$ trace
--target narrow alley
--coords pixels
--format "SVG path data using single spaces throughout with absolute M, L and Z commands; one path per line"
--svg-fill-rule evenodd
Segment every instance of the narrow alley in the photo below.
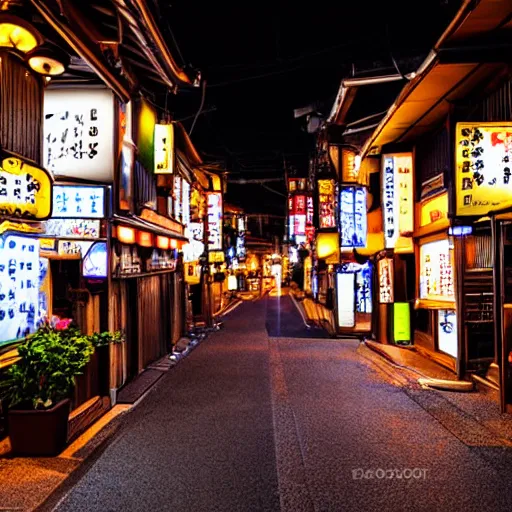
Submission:
M 210 336 L 198 349 L 160 380 L 149 396 L 124 419 L 125 424 L 84 476 L 51 506 L 58 511 L 170 510 L 175 511 L 423 511 L 510 511 L 512 504 L 508 483 L 512 462 L 511 447 L 489 446 L 484 438 L 470 446 L 447 429 L 359 352 L 357 341 L 290 337 L 302 320 L 287 295 L 244 304 L 226 317 L 224 328 Z M 273 337 L 281 320 L 286 324 L 281 337 Z M 443 395 L 437 391 L 422 390 L 426 394 Z

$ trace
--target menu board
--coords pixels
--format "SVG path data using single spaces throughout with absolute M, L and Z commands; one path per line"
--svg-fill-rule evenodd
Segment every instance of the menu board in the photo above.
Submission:
M 452 255 L 448 239 L 423 244 L 420 247 L 420 298 L 424 299 L 445 300 L 454 300 L 454 283 Z
M 46 314 L 45 307 L 45 298 L 40 295 L 40 285 L 45 278 L 48 270 L 48 260 L 39 258 L 39 240 L 28 237 L 17 235 L 8 235 L 0 238 L 0 345 L 22 338 L 36 330 L 42 319 L 42 315 Z

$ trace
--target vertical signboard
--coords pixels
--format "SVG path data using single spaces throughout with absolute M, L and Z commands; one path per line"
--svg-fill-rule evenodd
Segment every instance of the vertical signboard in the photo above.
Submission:
M 367 233 L 366 190 L 361 187 L 343 187 L 340 192 L 340 221 L 341 247 L 365 247 L 366 243 Z
M 389 258 L 383 258 L 378 261 L 379 296 L 379 302 L 382 304 L 393 303 L 394 299 L 393 288 L 393 260 Z
M 155 174 L 172 174 L 174 171 L 174 124 L 156 124 L 154 128 L 154 170 Z
M 334 180 L 319 180 L 318 183 L 319 205 L 319 226 L 321 229 L 326 228 L 331 228 L 336 227 L 335 210 L 335 184 Z
M 40 297 L 40 285 L 46 276 L 48 260 L 39 258 L 39 241 L 30 237 L 15 235 L 4 235 L 0 240 L 0 345 L 22 338 L 34 332 L 40 324 L 43 315 L 47 313 L 44 309 L 47 298 Z
M 385 248 L 395 248 L 399 246 L 409 252 L 413 252 L 413 245 L 411 239 L 414 228 L 414 208 L 412 154 L 404 153 L 405 154 L 383 155 L 382 185 L 383 197 L 383 217 L 385 244 Z
M 222 207 L 222 194 L 219 192 L 208 192 L 208 213 L 207 217 L 208 229 L 208 249 L 211 251 L 222 250 L 222 218 L 223 214 Z

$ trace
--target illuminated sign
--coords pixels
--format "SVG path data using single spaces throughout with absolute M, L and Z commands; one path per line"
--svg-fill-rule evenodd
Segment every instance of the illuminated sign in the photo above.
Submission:
M 8 235 L 0 238 L 0 345 L 10 341 L 14 341 L 35 332 L 42 319 L 40 315 L 44 313 L 40 306 L 40 286 L 47 273 L 47 260 L 40 260 L 39 253 L 39 240 L 24 236 L 14 235 Z
M 103 218 L 105 214 L 104 208 L 105 200 L 105 189 L 102 187 L 86 186 L 64 185 L 55 185 L 53 188 L 53 209 L 52 218 Z
M 313 197 L 309 196 L 307 197 L 306 208 L 307 208 L 306 215 L 306 225 L 308 226 L 312 226 L 314 221 L 314 210 Z
M 394 303 L 393 308 L 393 335 L 395 343 L 409 344 L 411 340 L 410 317 L 410 307 L 409 303 L 405 303 Z
M 295 222 L 294 215 L 289 215 L 289 236 L 291 237 L 295 235 Z
M 114 167 L 114 97 L 111 89 L 46 89 L 44 95 L 44 165 L 56 175 L 102 182 L 112 182 Z
M 58 254 L 62 256 L 75 256 L 78 258 L 82 258 L 86 254 L 93 244 L 95 242 L 90 242 L 74 240 L 58 240 Z
M 477 216 L 486 215 L 491 209 L 499 209 L 503 204 L 512 200 L 512 123 L 456 123 L 456 216 Z
M 378 268 L 379 290 L 379 302 L 383 304 L 388 303 L 393 303 L 394 299 L 393 288 L 393 260 L 389 258 L 383 258 L 378 261 Z
M 331 228 L 336 227 L 335 212 L 335 185 L 334 180 L 319 180 L 318 183 L 319 205 L 319 224 L 320 228 Z
M 420 213 L 420 226 L 423 227 L 439 220 L 446 219 L 448 216 L 448 193 L 446 192 L 423 202 L 422 201 Z
M 154 168 L 155 174 L 172 174 L 174 171 L 174 125 L 170 124 L 156 124 L 154 128 L 154 150 L 155 154 L 154 159 Z
M 305 235 L 306 229 L 306 215 L 304 214 L 296 214 L 294 217 L 294 235 L 301 235 L 301 236 Z
M 306 197 L 303 195 L 296 195 L 294 198 L 294 202 L 295 206 L 294 211 L 295 214 L 306 214 Z
M 366 189 L 359 187 L 347 187 L 341 189 L 340 196 L 340 221 L 341 247 L 365 247 L 367 235 Z
M 392 155 L 384 155 L 383 160 L 382 184 L 384 201 L 383 212 L 385 248 L 393 248 L 404 245 L 409 251 L 413 251 L 413 244 L 407 241 L 399 241 L 400 237 L 411 238 L 414 227 L 414 208 L 412 155 L 408 153 Z
M 229 275 L 228 278 L 227 283 L 228 281 L 228 291 L 236 291 L 238 288 L 238 284 L 237 277 L 234 275 Z
M 442 240 L 426 243 L 420 246 L 420 298 L 424 299 L 445 300 L 454 300 L 454 287 L 453 264 L 452 260 L 453 254 L 447 238 Z
M 209 263 L 223 263 L 225 260 L 225 256 L 223 251 L 210 251 L 208 255 L 208 259 Z
M 106 278 L 108 270 L 108 263 L 107 246 L 106 242 L 95 242 L 83 259 L 82 268 L 83 277 L 88 278 Z
M 52 206 L 52 183 L 50 177 L 46 171 L 28 163 L 17 157 L 1 152 L 0 181 L 0 215 L 12 216 L 42 220 L 50 217 Z
M 336 275 L 337 283 L 336 281 L 337 299 L 337 318 L 339 327 L 355 327 L 355 309 L 354 305 L 355 287 L 354 273 L 344 273 L 338 272 Z
M 208 192 L 208 212 L 207 216 L 208 228 L 208 249 L 211 251 L 222 250 L 222 218 L 223 214 L 222 207 L 222 194 L 218 192 Z
M 182 217 L 182 201 L 181 192 L 182 178 L 175 176 L 174 181 L 174 216 L 176 220 L 181 221 Z
M 348 183 L 357 182 L 359 175 L 359 169 L 356 165 L 356 155 L 354 151 L 347 149 L 342 149 L 342 181 Z
M 185 179 L 182 182 L 182 221 L 185 226 L 189 224 L 191 219 L 190 208 L 190 190 L 191 188 L 189 183 Z
M 439 350 L 448 354 L 455 358 L 458 356 L 458 342 L 457 329 L 456 312 L 452 310 L 438 310 L 438 348 Z
M 65 238 L 100 238 L 100 220 L 84 219 L 55 219 L 51 218 L 44 223 L 46 236 Z

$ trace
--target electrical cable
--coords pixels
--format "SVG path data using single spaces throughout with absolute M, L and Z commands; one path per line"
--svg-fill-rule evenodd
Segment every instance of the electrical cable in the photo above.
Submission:
M 189 135 L 191 135 L 195 126 L 197 120 L 200 114 L 203 109 L 205 100 L 206 90 L 206 80 L 203 80 L 202 85 L 202 94 L 201 101 L 199 109 L 196 114 L 189 132 Z

